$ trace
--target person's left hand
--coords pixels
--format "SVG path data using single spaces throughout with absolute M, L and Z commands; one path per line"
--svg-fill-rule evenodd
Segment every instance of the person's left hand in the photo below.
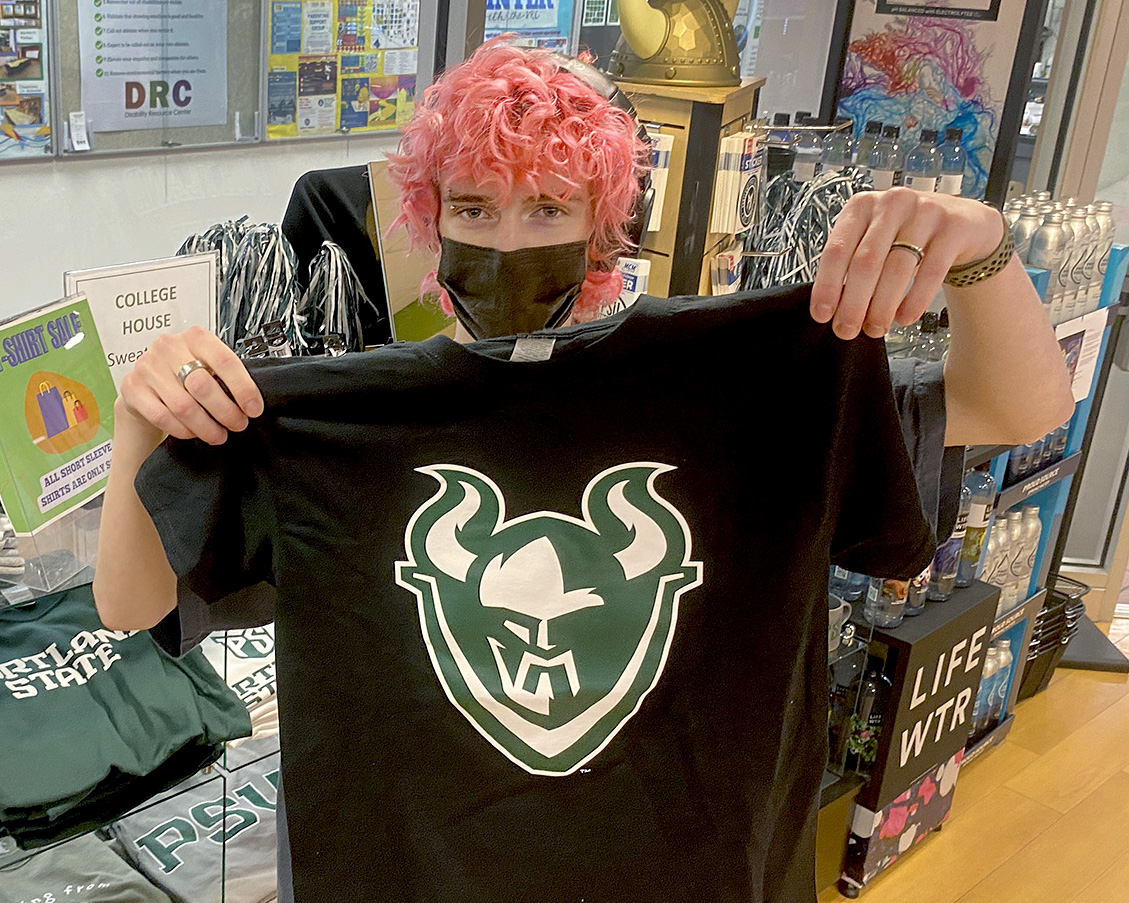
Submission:
M 894 321 L 904 324 L 915 322 L 929 307 L 950 267 L 993 254 L 1003 237 L 1004 221 L 997 210 L 971 199 L 896 187 L 885 191 L 863 191 L 852 197 L 837 218 L 820 259 L 817 276 L 811 293 L 811 314 L 818 323 L 832 322 L 835 335 L 851 340 L 861 331 L 874 338 L 885 335 Z M 915 252 L 904 247 L 892 247 L 897 242 L 911 245 L 923 251 L 920 263 Z

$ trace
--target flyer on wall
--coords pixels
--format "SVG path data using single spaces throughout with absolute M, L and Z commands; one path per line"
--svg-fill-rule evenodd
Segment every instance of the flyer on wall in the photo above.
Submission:
M 0 2 L 0 159 L 39 157 L 52 154 L 48 82 L 49 78 L 46 32 L 47 0 L 28 0 L 28 2 Z
M 225 124 L 227 120 L 227 28 L 228 0 L 78 0 L 78 15 L 82 109 L 92 130 L 100 132 Z
M 564 54 L 572 54 L 571 40 L 574 3 L 569 0 L 487 0 L 485 33 L 488 38 L 507 32 L 515 32 L 519 36 L 518 42 L 527 46 L 551 50 Z M 619 24 L 618 4 L 609 0 L 588 0 L 583 7 L 590 23 L 594 24 L 597 17 L 602 25 Z
M 87 300 L 79 295 L 0 325 L 0 501 L 18 536 L 31 536 L 104 491 L 112 450 L 113 406 L 117 395 Z
M 419 7 L 419 0 L 273 0 L 269 5 L 269 47 L 267 81 L 267 139 L 306 137 L 352 131 L 366 132 L 400 128 L 410 119 L 414 109 Z

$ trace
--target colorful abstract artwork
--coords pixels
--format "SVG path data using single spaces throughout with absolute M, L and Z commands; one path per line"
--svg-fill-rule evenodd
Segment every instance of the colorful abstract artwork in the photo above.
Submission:
M 898 5 L 899 15 L 878 12 L 875 0 L 862 0 L 856 8 L 840 88 L 838 115 L 851 116 L 857 136 L 871 119 L 900 127 L 903 142 L 913 146 L 922 129 L 934 129 L 943 135 L 946 128 L 959 127 L 969 160 L 962 193 L 971 197 L 983 198 L 996 145 L 1023 12 L 1024 3 L 1002 4 L 995 19 L 967 19 L 946 15 L 945 2 L 919 6 L 917 12 L 905 14 L 913 5 Z

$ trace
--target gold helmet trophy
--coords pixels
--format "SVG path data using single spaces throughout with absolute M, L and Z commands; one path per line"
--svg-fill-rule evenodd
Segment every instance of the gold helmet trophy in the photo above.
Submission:
M 735 86 L 740 84 L 738 47 L 732 24 L 733 12 L 729 7 L 736 7 L 737 0 L 654 0 L 653 5 L 647 0 L 618 0 L 622 35 L 609 60 L 608 73 L 613 78 L 648 84 L 687 86 Z

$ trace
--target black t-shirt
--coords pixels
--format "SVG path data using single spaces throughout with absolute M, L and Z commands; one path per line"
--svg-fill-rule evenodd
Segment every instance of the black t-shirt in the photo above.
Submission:
M 549 361 L 511 362 L 512 338 L 461 346 L 443 338 L 334 359 L 268 362 L 253 369 L 267 412 L 221 447 L 169 441 L 145 464 L 137 482 L 186 593 L 211 603 L 252 586 L 275 587 L 283 764 L 296 900 L 591 903 L 813 900 L 815 814 L 826 749 L 825 597 L 829 562 L 857 571 L 910 578 L 934 552 L 897 420 L 882 342 L 840 340 L 808 316 L 807 287 L 706 299 L 649 299 L 610 319 L 554 332 Z

